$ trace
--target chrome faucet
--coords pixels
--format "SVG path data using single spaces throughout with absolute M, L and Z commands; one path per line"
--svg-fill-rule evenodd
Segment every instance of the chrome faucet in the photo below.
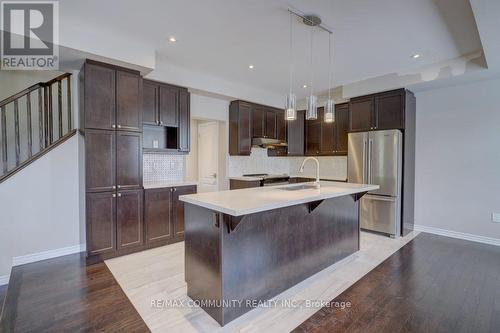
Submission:
M 305 164 L 308 160 L 312 160 L 316 162 L 316 177 L 315 186 L 316 188 L 320 188 L 320 184 L 319 169 L 319 161 L 317 158 L 313 157 L 308 157 L 304 159 L 301 166 L 299 170 L 299 173 L 303 173 Z

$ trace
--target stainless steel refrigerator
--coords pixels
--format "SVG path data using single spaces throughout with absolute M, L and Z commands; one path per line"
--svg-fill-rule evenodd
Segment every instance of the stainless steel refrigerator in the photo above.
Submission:
M 375 184 L 380 186 L 379 190 L 371 191 L 361 198 L 360 205 L 360 220 L 361 228 L 383 233 L 396 237 L 401 234 L 402 178 L 402 160 L 403 142 L 401 130 L 385 130 L 383 131 L 376 131 L 353 133 L 348 133 L 348 181 L 355 183 Z

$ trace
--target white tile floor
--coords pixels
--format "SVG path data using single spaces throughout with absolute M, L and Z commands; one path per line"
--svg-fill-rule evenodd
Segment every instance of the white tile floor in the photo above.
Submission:
M 275 300 L 291 300 L 295 302 L 294 307 L 263 307 L 255 309 L 222 327 L 200 308 L 178 307 L 164 307 L 156 308 L 152 306 L 152 300 L 188 300 L 184 275 L 184 243 L 178 243 L 105 261 L 107 265 L 128 297 L 152 332 L 287 332 L 293 329 L 316 312 L 319 308 L 305 307 L 305 300 L 329 301 L 337 296 L 392 254 L 416 236 L 419 232 L 414 232 L 403 238 L 394 239 L 369 233 L 361 232 L 361 250 L 360 251 L 318 273 L 277 296 Z

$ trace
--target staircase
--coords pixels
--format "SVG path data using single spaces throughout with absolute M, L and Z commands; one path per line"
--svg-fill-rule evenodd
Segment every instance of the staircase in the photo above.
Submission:
M 71 88 L 71 73 L 66 73 L 46 82 L 41 82 L 29 87 L 18 93 L 11 96 L 0 102 L 0 150 L 1 154 L 0 169 L 0 183 L 45 154 L 75 134 L 77 130 L 73 129 Z

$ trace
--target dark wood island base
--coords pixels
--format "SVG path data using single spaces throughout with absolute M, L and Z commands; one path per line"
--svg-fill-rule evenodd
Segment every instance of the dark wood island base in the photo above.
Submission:
M 232 216 L 185 202 L 185 274 L 187 285 L 187 294 L 191 299 L 201 302 L 200 306 L 222 326 L 251 310 L 260 302 L 264 302 L 320 271 L 359 250 L 359 194 L 338 197 L 240 216 Z

